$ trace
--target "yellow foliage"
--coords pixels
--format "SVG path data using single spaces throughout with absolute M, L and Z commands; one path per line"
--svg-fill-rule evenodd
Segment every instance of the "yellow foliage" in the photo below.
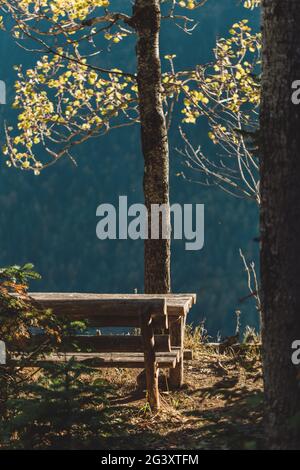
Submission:
M 59 137 L 66 143 L 72 143 L 107 130 L 120 115 L 120 120 L 125 117 L 123 113 L 135 112 L 137 101 L 136 89 L 128 85 L 133 81 L 129 78 L 113 74 L 119 70 L 113 69 L 111 74 L 105 76 L 83 64 L 57 56 L 50 59 L 48 55 L 44 55 L 37 63 L 35 67 L 24 72 L 18 67 L 18 80 L 15 85 L 16 94 L 14 104 L 14 108 L 20 109 L 17 126 L 19 134 L 9 138 L 9 146 L 4 149 L 15 165 L 21 168 L 34 170 L 37 175 L 45 163 L 36 158 L 38 152 L 32 148 L 42 143 L 47 146 Z
M 46 13 L 52 15 L 52 20 L 57 21 L 62 18 L 66 17 L 72 20 L 83 20 L 97 7 L 108 7 L 110 2 L 106 0 L 35 0 L 19 0 L 18 5 L 25 13 L 33 11 Z
M 31 27 L 41 27 L 41 22 L 35 20 L 43 18 L 49 29 L 41 35 L 46 45 L 49 38 L 59 45 L 52 48 L 33 67 L 23 71 L 21 67 L 17 67 L 18 79 L 15 85 L 14 107 L 19 109 L 17 128 L 7 130 L 7 144 L 2 151 L 8 158 L 8 163 L 23 169 L 31 169 L 37 175 L 49 162 L 37 157 L 46 153 L 37 151 L 37 146 L 43 146 L 50 161 L 67 154 L 73 145 L 80 143 L 91 137 L 106 133 L 110 128 L 139 121 L 137 82 L 133 76 L 123 74 L 118 70 L 104 71 L 91 65 L 80 53 L 81 40 L 84 46 L 93 42 L 93 36 L 101 32 L 106 40 L 117 44 L 129 34 L 127 28 L 118 27 L 113 20 L 106 20 L 111 1 L 105 0 L 19 0 L 18 5 L 20 15 L 14 30 L 15 37 L 22 37 L 26 33 L 34 31 Z M 183 122 L 193 124 L 202 116 L 210 117 L 218 106 L 235 116 L 244 115 L 247 108 L 251 107 L 249 114 L 258 107 L 260 98 L 260 87 L 255 75 L 260 53 L 261 39 L 259 34 L 253 34 L 246 19 L 231 26 L 229 38 L 217 40 L 214 63 L 207 67 L 198 67 L 193 71 L 176 73 L 174 63 L 175 55 L 166 55 L 171 70 L 163 75 L 163 95 L 165 106 L 172 100 L 178 100 L 182 105 Z M 77 34 L 77 27 L 86 26 L 85 20 L 98 8 L 102 9 L 93 15 L 102 17 L 99 29 L 91 27 Z M 209 134 L 213 142 L 217 143 L 229 131 L 224 126 L 214 123 Z M 175 4 L 178 8 L 195 9 L 203 3 L 195 0 L 177 0 Z M 16 10 L 11 10 L 12 2 L 0 0 L 0 5 L 14 16 Z M 249 9 L 259 5 L 259 0 L 246 0 L 243 5 Z M 0 16 L 0 28 L 3 21 Z M 237 138 L 233 135 L 232 142 Z

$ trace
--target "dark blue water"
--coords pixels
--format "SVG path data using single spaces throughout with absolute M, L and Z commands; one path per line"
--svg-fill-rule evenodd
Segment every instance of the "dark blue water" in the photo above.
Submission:
M 32 261 L 44 278 L 33 286 L 33 290 L 64 291 L 131 292 L 143 290 L 143 246 L 141 241 L 98 241 L 95 234 L 96 221 L 95 212 L 98 205 L 104 202 L 116 203 L 119 195 L 128 195 L 129 203 L 142 202 L 142 184 L 143 162 L 140 146 L 138 127 L 115 131 L 103 138 L 91 141 L 76 152 L 78 166 L 74 167 L 69 160 L 61 161 L 39 177 L 7 168 L 3 156 L 0 169 L 0 265 Z M 234 330 L 236 309 L 242 309 L 242 324 L 257 325 L 257 315 L 253 302 L 240 304 L 239 299 L 248 294 L 246 279 L 238 251 L 241 246 L 248 258 L 257 260 L 258 246 L 252 239 L 258 235 L 258 215 L 254 203 L 232 198 L 216 189 L 207 188 L 184 181 L 175 175 L 182 170 L 182 162 L 174 148 L 182 146 L 177 127 L 181 115 L 176 111 L 170 135 L 171 163 L 171 202 L 205 204 L 205 248 L 198 252 L 185 251 L 184 241 L 174 241 L 172 252 L 172 270 L 173 290 L 177 292 L 198 292 L 198 302 L 189 319 L 196 323 L 205 318 L 208 331 L 214 335 L 220 330 L 224 334 L 230 334 Z M 225 35 L 232 23 L 249 16 L 252 23 L 258 28 L 258 14 L 244 9 L 230 0 L 209 0 L 206 6 L 194 13 L 199 24 L 193 36 L 186 35 L 172 24 L 167 22 L 162 33 L 162 54 L 177 53 L 176 66 L 181 69 L 211 60 L 216 37 Z M 10 107 L 15 73 L 12 68 L 14 64 L 22 63 L 26 66 L 32 64 L 37 58 L 17 47 L 6 32 L 0 32 L 1 73 L 0 78 L 6 81 L 9 92 L 9 105 L 0 107 L 0 126 L 1 144 L 4 142 L 3 119 L 14 122 L 16 118 Z M 131 71 L 135 69 L 134 40 L 126 40 L 120 45 L 114 46 L 110 55 L 101 55 L 101 65 L 111 65 Z M 207 127 L 199 125 L 190 129 L 192 137 L 210 152 L 214 151 L 207 136 Z

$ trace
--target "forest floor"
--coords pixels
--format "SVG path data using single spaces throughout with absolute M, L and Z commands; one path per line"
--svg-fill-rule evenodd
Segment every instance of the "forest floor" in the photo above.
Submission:
M 95 371 L 83 378 L 87 387 L 93 387 L 100 383 L 100 392 L 95 390 L 88 396 L 84 386 L 79 401 L 79 408 L 72 408 L 71 404 L 66 405 L 64 390 L 59 405 L 53 403 L 54 392 L 47 391 L 44 400 L 25 394 L 25 402 L 22 406 L 24 413 L 15 417 L 19 431 L 14 432 L 8 445 L 0 444 L 0 448 L 67 449 L 123 450 L 150 449 L 189 450 L 196 449 L 258 449 L 263 447 L 263 434 L 262 425 L 263 403 L 261 363 L 258 347 L 246 347 L 234 352 L 232 349 L 223 354 L 197 343 L 193 360 L 185 362 L 185 382 L 183 387 L 176 391 L 168 391 L 166 375 L 160 375 L 161 410 L 155 414 L 150 411 L 145 398 L 145 391 L 137 390 L 136 379 L 140 371 L 127 369 L 103 369 Z M 103 401 L 99 405 L 96 399 L 103 396 Z M 66 420 L 66 406 L 71 410 Z M 84 423 L 81 418 L 82 414 L 86 417 Z M 89 414 L 84 415 L 85 407 Z M 187 344 L 188 348 L 194 344 Z
M 194 353 L 195 358 L 185 364 L 185 384 L 181 390 L 174 392 L 167 391 L 166 378 L 161 377 L 162 387 L 161 395 L 162 401 L 162 410 L 157 414 L 151 414 L 145 403 L 145 394 L 136 391 L 136 381 L 137 371 L 126 370 L 118 371 L 103 371 L 101 375 L 114 384 L 114 392 L 109 401 L 110 428 L 105 439 L 101 439 L 101 447 L 109 449 L 256 449 L 262 446 L 262 419 L 263 401 L 261 363 L 258 353 L 235 354 L 231 353 L 221 355 L 203 348 Z

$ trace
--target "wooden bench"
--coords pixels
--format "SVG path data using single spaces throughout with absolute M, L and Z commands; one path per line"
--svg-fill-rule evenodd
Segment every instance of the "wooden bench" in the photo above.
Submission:
M 160 367 L 170 369 L 169 380 L 171 388 L 179 388 L 183 382 L 184 332 L 187 314 L 196 300 L 196 294 L 178 294 L 158 295 L 136 294 L 129 295 L 115 294 L 52 293 L 31 293 L 30 295 L 37 307 L 44 309 L 51 309 L 56 316 L 67 318 L 71 320 L 86 320 L 89 327 L 134 327 L 140 329 L 141 335 L 97 335 L 92 336 L 78 335 L 65 341 L 61 352 L 39 357 L 33 362 L 29 360 L 22 363 L 26 366 L 42 366 L 51 362 L 62 362 L 73 358 L 77 361 L 96 367 L 145 368 L 146 373 L 147 395 L 151 409 L 156 410 L 160 407 L 158 385 L 158 376 Z M 74 348 L 74 341 L 79 347 L 80 352 Z M 37 335 L 34 340 L 39 340 Z

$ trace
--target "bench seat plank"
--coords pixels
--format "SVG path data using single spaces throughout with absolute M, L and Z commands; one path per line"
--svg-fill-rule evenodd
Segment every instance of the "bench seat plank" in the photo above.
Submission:
M 9 360 L 12 362 L 16 362 L 25 367 L 44 367 L 51 363 L 56 363 L 61 364 L 67 362 L 73 358 L 78 362 L 82 363 L 89 366 L 97 368 L 107 367 L 124 368 L 144 368 L 144 353 L 130 353 L 59 353 L 42 356 L 34 360 L 35 361 L 26 360 L 26 357 L 21 358 L 16 356 Z M 176 349 L 170 352 L 156 353 L 156 360 L 159 368 L 175 368 L 179 355 L 179 351 Z

